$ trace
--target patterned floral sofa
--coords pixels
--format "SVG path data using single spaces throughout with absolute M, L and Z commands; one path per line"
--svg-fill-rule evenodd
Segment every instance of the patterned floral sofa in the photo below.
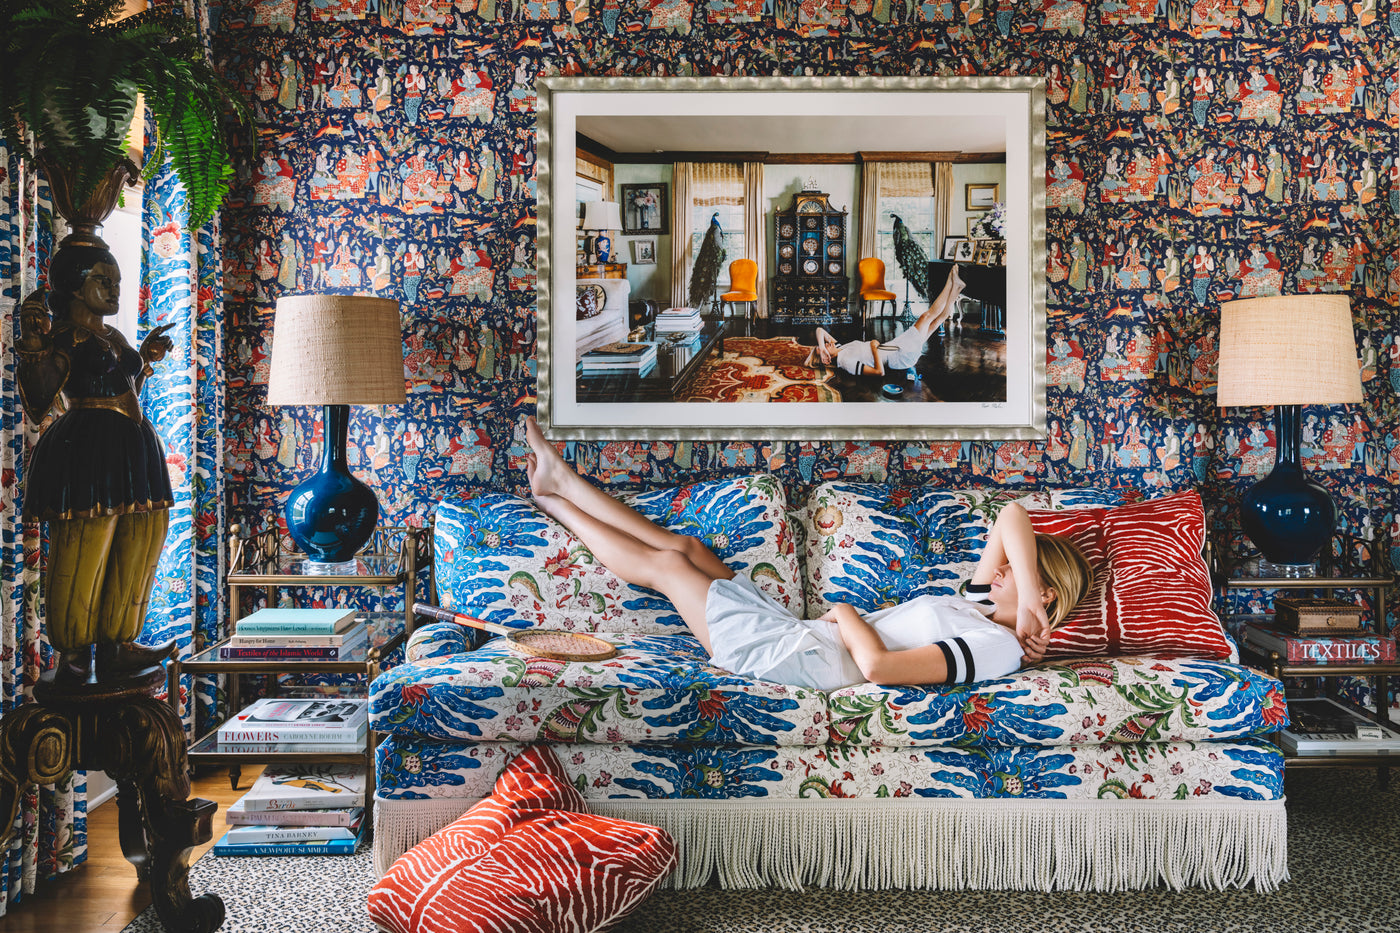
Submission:
M 593 810 L 664 826 L 680 843 L 674 885 L 786 886 L 1084 889 L 1245 885 L 1268 891 L 1287 878 L 1282 758 L 1263 737 L 1285 722 L 1280 683 L 1223 658 L 1104 657 L 1052 660 L 997 680 L 934 688 L 864 684 L 827 694 L 733 676 L 712 666 L 665 599 L 619 581 L 562 528 L 518 497 L 491 494 L 441 503 L 435 525 L 441 603 L 506 624 L 594 631 L 621 648 L 617 657 L 602 663 L 567 663 L 523 657 L 476 631 L 438 622 L 412 636 L 404 664 L 381 675 L 372 686 L 372 727 L 387 734 L 378 751 L 374 842 L 378 870 L 488 794 L 503 764 L 529 743 L 551 743 Z M 1116 505 L 1115 495 L 1091 491 L 932 490 L 849 483 L 819 485 L 793 510 L 773 477 L 755 476 L 624 496 L 655 521 L 703 538 L 736 570 L 811 618 L 839 598 L 867 610 L 923 592 L 953 593 L 970 575 L 996 510 L 1015 499 L 1036 510 Z

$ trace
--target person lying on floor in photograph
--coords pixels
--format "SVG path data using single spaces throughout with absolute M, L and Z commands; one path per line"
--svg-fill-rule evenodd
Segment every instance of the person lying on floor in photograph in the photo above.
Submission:
M 527 475 L 536 505 L 578 537 L 604 566 L 626 582 L 665 594 L 716 665 L 741 676 L 827 691 L 865 682 L 893 684 L 963 683 L 999 677 L 1043 658 L 1051 630 L 1063 621 L 1089 588 L 1093 574 L 1081 552 L 1064 537 L 1034 533 L 1026 510 L 1010 503 L 998 515 L 967 591 L 968 597 L 925 595 L 864 616 L 848 604 L 839 604 L 819 619 L 802 620 L 747 579 L 734 573 L 698 539 L 666 530 L 593 485 L 567 465 L 532 418 L 527 420 Z
M 872 374 L 881 375 L 888 371 L 906 370 L 915 366 L 934 330 L 948 318 L 956 308 L 964 287 L 956 263 L 948 276 L 942 291 L 919 318 L 907 329 L 888 342 L 858 340 L 840 344 L 823 328 L 817 327 L 815 333 L 816 344 L 804 361 L 804 365 L 811 366 L 814 358 L 819 358 L 824 365 L 830 366 L 834 362 L 840 368 L 854 375 Z

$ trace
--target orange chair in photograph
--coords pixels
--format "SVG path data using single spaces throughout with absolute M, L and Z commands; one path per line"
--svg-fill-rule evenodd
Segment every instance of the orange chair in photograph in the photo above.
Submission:
M 757 264 L 753 259 L 741 258 L 732 262 L 729 267 L 730 281 L 730 291 L 723 293 L 720 297 L 722 302 L 729 304 L 746 303 L 745 318 L 749 319 L 756 308 L 757 298 Z
M 881 259 L 874 257 L 867 257 L 859 260 L 858 269 L 860 283 L 859 290 L 862 312 L 862 324 L 870 317 L 867 306 L 869 302 L 888 302 L 891 316 L 896 312 L 896 294 L 885 287 L 885 265 Z

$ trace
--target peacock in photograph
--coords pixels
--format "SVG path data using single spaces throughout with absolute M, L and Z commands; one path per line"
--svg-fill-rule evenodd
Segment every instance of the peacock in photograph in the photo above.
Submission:
M 920 246 L 899 215 L 892 213 L 893 223 L 893 240 L 895 255 L 906 284 L 906 299 L 904 305 L 903 316 L 905 320 L 912 320 L 912 310 L 909 295 L 910 286 L 923 300 L 928 300 L 928 281 L 927 276 L 928 256 Z
M 688 290 L 689 307 L 703 309 L 706 300 L 711 301 L 712 311 L 718 309 L 714 307 L 714 291 L 727 254 L 723 244 L 724 233 L 718 220 L 718 211 L 712 215 L 708 229 L 703 239 L 693 267 Z

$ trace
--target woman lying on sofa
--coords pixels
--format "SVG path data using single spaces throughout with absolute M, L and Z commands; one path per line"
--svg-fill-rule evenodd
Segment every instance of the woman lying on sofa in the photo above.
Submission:
M 998 516 L 968 589 L 969 598 L 927 595 L 863 616 L 849 605 L 839 604 L 819 620 L 802 620 L 724 564 L 700 540 L 664 529 L 593 485 L 566 464 L 531 417 L 527 423 L 529 483 L 537 506 L 576 535 L 602 564 L 626 582 L 659 591 L 673 603 L 688 628 L 711 655 L 713 664 L 743 676 L 829 691 L 857 683 L 962 683 L 1002 676 L 1043 657 L 1050 631 L 1065 619 L 1090 586 L 1092 572 L 1080 551 L 1065 538 L 1034 533 L 1027 512 L 1017 504 L 1006 505 Z

